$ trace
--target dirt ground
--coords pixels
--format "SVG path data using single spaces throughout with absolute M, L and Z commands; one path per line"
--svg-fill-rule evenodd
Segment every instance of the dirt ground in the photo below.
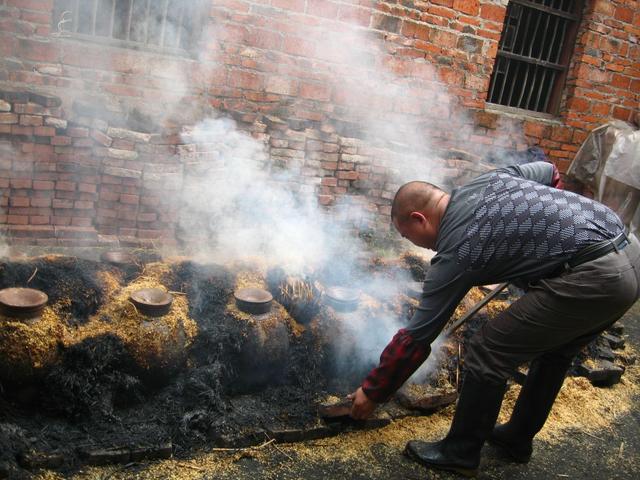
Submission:
M 209 448 L 193 453 L 189 456 L 160 461 L 94 468 L 85 468 L 68 477 L 52 472 L 42 472 L 36 477 L 41 480 L 57 480 L 65 478 L 76 480 L 159 479 L 284 479 L 444 479 L 460 478 L 455 475 L 428 470 L 405 457 L 401 452 L 407 441 L 414 438 L 438 439 L 446 433 L 453 411 L 452 406 L 431 416 L 400 419 L 379 430 L 355 431 L 334 437 L 294 444 L 278 444 L 268 441 L 255 448 L 239 450 Z M 567 380 L 550 420 L 534 443 L 534 455 L 530 463 L 523 465 L 507 463 L 492 446 L 485 446 L 479 479 L 635 479 L 640 477 L 640 367 L 637 363 L 628 367 L 621 383 L 609 388 L 594 388 L 583 379 Z M 628 347 L 640 352 L 640 302 L 622 319 Z M 506 415 L 510 401 L 506 400 L 502 415 Z M 512 401 L 518 391 L 507 394 Z

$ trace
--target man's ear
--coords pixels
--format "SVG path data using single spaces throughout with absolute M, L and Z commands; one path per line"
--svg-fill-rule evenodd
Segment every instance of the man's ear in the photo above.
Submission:
M 411 211 L 410 217 L 413 221 L 417 221 L 418 223 L 423 224 L 427 223 L 427 218 L 422 213 L 417 211 L 413 211 L 412 213 Z

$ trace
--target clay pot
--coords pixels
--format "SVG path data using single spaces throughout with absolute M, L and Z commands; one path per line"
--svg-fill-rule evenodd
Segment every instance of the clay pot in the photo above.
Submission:
M 266 290 L 255 288 L 242 288 L 234 292 L 234 296 L 236 301 L 236 305 L 242 312 L 258 315 L 264 314 L 269 312 L 272 306 L 273 296 Z
M 153 317 L 159 317 L 168 313 L 170 309 L 173 299 L 172 295 L 159 288 L 148 288 L 137 290 L 131 293 L 130 298 L 131 302 L 135 305 L 137 309 L 141 314 Z
M 326 303 L 339 312 L 350 312 L 355 310 L 358 308 L 360 297 L 360 291 L 346 287 L 334 286 L 326 289 L 325 296 Z
M 0 291 L 0 313 L 8 317 L 23 319 L 30 319 L 37 318 L 41 315 L 44 308 L 48 301 L 48 297 L 45 293 L 38 290 L 27 288 L 7 288 Z
M 276 384 L 283 380 L 287 371 L 289 359 L 289 333 L 285 321 L 273 313 L 259 317 L 255 317 L 250 320 L 243 320 L 248 322 L 248 330 L 245 342 L 241 347 L 240 358 L 238 364 L 238 375 L 235 388 L 240 392 L 249 392 L 259 390 L 271 384 Z

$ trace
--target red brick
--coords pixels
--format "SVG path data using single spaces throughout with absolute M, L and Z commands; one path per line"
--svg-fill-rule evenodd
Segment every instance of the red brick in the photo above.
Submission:
M 430 41 L 431 33 L 433 28 L 426 25 L 416 23 L 405 20 L 403 24 L 402 30 L 402 34 L 408 37 L 414 38 L 418 38 L 425 41 Z
M 139 203 L 139 195 L 121 194 L 120 199 L 120 200 L 123 204 L 136 205 Z
M 524 131 L 525 135 L 534 137 L 539 138 L 548 138 L 550 130 L 550 126 L 540 123 L 536 123 L 529 121 L 524 121 Z
M 105 191 L 104 189 L 100 192 L 99 196 L 100 200 L 103 200 L 109 202 L 114 202 L 119 201 L 120 197 L 120 193 Z
M 590 106 L 590 102 L 583 98 L 575 97 L 571 97 L 567 102 L 567 109 L 578 112 L 585 112 L 589 111 Z
M 96 193 L 97 191 L 97 185 L 89 183 L 78 183 L 78 190 L 79 192 L 90 193 Z
M 127 150 L 131 151 L 135 150 L 135 143 L 131 141 L 123 139 L 114 139 L 112 146 L 112 148 L 122 150 Z
M 446 67 L 440 69 L 439 73 L 442 80 L 446 85 L 451 86 L 459 86 L 463 84 L 464 78 L 464 73 L 460 69 L 454 68 L 450 68 Z
M 55 188 L 56 190 L 67 191 L 75 191 L 76 189 L 76 183 L 74 182 L 63 181 L 59 181 L 55 183 Z
M 33 132 L 35 136 L 51 137 L 55 136 L 56 133 L 55 128 L 52 127 L 38 126 L 36 127 L 35 127 Z
M 39 126 L 43 125 L 43 117 L 41 116 L 27 115 L 20 115 L 20 122 L 19 120 L 20 125 L 27 126 Z
M 29 217 L 26 215 L 11 215 L 11 214 L 7 216 L 7 222 L 8 224 L 19 225 L 28 225 L 29 221 Z
M 52 207 L 55 209 L 69 209 L 73 208 L 73 200 L 65 199 L 53 199 L 52 202 Z
M 332 195 L 318 195 L 318 200 L 319 204 L 326 206 L 333 204 L 335 197 Z
M 295 96 L 298 90 L 298 86 L 297 82 L 293 79 L 280 76 L 272 76 L 267 79 L 267 83 L 265 89 L 267 92 L 290 96 Z
M 19 116 L 13 113 L 0 113 L 0 124 L 17 124 L 19 120 Z
M 473 16 L 477 16 L 479 12 L 479 0 L 453 0 L 453 9 L 457 10 L 469 15 Z
M 558 142 L 570 142 L 572 135 L 572 130 L 566 127 L 562 126 L 553 126 L 551 133 L 551 139 Z
M 612 107 L 610 104 L 606 103 L 594 103 L 591 108 L 591 112 L 596 115 L 604 116 L 608 116 L 610 113 Z
M 337 18 L 339 9 L 339 5 L 330 1 L 324 0 L 307 0 L 307 14 L 309 15 L 326 18 L 335 19 Z
M 624 89 L 628 89 L 630 85 L 631 81 L 631 78 L 623 75 L 618 74 L 614 74 L 612 77 L 611 84 L 614 87 Z
M 51 138 L 51 145 L 64 146 L 72 145 L 71 144 L 71 138 L 67 136 L 55 136 Z
M 29 60 L 40 62 L 55 63 L 59 62 L 60 52 L 57 43 L 40 41 L 36 41 L 31 39 L 19 38 L 17 44 L 19 58 Z
M 29 216 L 29 221 L 31 225 L 48 225 L 50 222 L 50 217 L 48 216 Z
M 66 225 L 70 225 L 71 221 L 71 217 L 63 215 L 59 214 L 57 214 L 51 217 L 51 224 L 54 225 L 62 225 L 62 226 Z
M 33 198 L 33 197 L 30 199 L 30 203 L 32 207 L 38 207 L 42 208 L 49 207 L 51 206 L 52 202 L 50 198 Z
M 108 136 L 99 130 L 95 129 L 94 128 L 91 132 L 90 136 L 100 144 L 106 147 L 110 147 L 112 143 L 112 138 Z
M 338 179 L 347 180 L 357 180 L 359 175 L 358 172 L 354 171 L 337 171 L 336 175 Z
M 12 207 L 29 207 L 30 203 L 30 201 L 29 197 L 21 197 L 15 196 L 9 198 L 11 208 Z
M 6 0 L 7 6 L 11 7 L 15 7 L 19 9 L 23 9 L 39 11 L 44 12 L 50 12 L 53 7 L 53 0 Z
M 87 227 L 91 227 L 93 223 L 93 219 L 89 217 L 72 217 L 71 220 L 71 225 L 74 226 Z
M 506 8 L 502 6 L 491 4 L 483 4 L 480 8 L 480 16 L 485 19 L 500 23 L 501 24 L 503 23 L 506 11 Z
M 321 180 L 321 185 L 333 187 L 331 186 L 337 186 L 337 178 L 333 177 L 323 177 Z
M 22 10 L 20 13 L 21 19 L 27 22 L 34 23 L 45 24 L 49 24 L 51 20 L 51 16 L 49 11 L 37 12 Z
M 93 209 L 94 207 L 94 202 L 88 201 L 75 201 L 74 204 L 74 208 L 77 209 L 82 210 Z
M 614 18 L 623 22 L 629 23 L 633 23 L 633 15 L 634 13 L 632 9 L 625 7 L 620 6 L 615 9 Z
M 24 179 L 26 178 L 21 179 L 13 178 L 15 179 L 10 179 L 10 184 L 11 188 L 16 189 L 30 189 L 32 186 L 32 180 L 30 179 Z
M 155 222 L 157 219 L 157 214 L 155 213 L 139 213 L 137 216 L 137 220 L 140 222 Z
M 137 234 L 138 238 L 149 239 L 158 239 L 162 237 L 165 231 L 161 230 L 141 229 L 139 229 Z
M 30 126 L 26 126 L 12 125 L 11 132 L 14 135 L 22 135 L 29 136 L 33 135 L 34 129 Z
M 75 238 L 84 239 L 95 238 L 97 237 L 97 233 L 94 228 L 90 227 L 76 227 L 71 226 L 67 227 L 55 227 L 55 236 L 58 238 Z
M 324 84 L 317 84 L 302 82 L 300 85 L 300 89 L 299 96 L 305 98 L 322 101 L 328 101 L 331 96 L 331 91 L 330 87 Z
M 87 128 L 77 127 L 71 127 L 66 130 L 67 135 L 71 137 L 80 138 L 88 137 L 89 135 L 89 131 Z
M 271 6 L 273 7 L 285 9 L 291 11 L 303 13 L 305 9 L 305 0 L 271 0 Z
M 630 122 L 632 120 L 633 114 L 633 110 L 624 108 L 618 106 L 614 106 L 613 113 L 613 117 L 621 120 Z
M 367 27 L 370 23 L 371 11 L 370 9 L 354 6 L 342 4 L 340 6 L 338 17 L 340 21 Z
M 74 147 L 83 148 L 85 148 L 92 147 L 94 143 L 94 140 L 90 138 L 73 138 L 72 143 Z

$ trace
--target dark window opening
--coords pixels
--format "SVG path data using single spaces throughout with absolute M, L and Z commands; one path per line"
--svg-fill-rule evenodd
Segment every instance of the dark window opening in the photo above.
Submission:
M 489 87 L 488 102 L 506 106 L 546 113 L 556 113 L 558 108 L 580 20 L 584 0 L 510 0 L 507 10 L 497 55 Z
M 204 20 L 207 16 L 208 0 L 56 0 L 53 15 L 53 34 L 57 36 L 85 36 L 108 41 L 124 42 L 128 46 L 135 46 L 155 48 L 166 50 L 194 50 L 200 37 Z

